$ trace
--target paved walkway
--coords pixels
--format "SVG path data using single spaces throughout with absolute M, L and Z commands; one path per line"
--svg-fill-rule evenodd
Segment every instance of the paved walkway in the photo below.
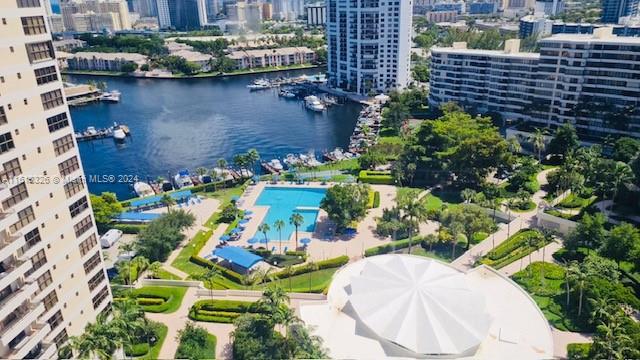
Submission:
M 562 331 L 552 328 L 552 333 L 554 348 L 554 357 L 559 358 L 567 358 L 567 345 L 571 343 L 588 343 L 592 342 L 592 334 L 587 334 Z
M 531 262 L 538 262 L 543 261 L 543 257 L 542 256 L 544 251 L 544 261 L 546 262 L 554 262 L 552 255 L 554 252 L 562 248 L 562 244 L 558 241 L 556 241 L 546 245 L 543 252 L 542 248 L 535 251 L 531 254 Z M 521 270 L 525 268 L 530 264 L 528 255 L 500 269 L 500 272 L 508 276 L 510 276 Z

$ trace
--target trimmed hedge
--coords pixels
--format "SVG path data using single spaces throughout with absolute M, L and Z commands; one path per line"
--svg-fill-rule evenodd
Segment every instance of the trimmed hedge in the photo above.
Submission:
M 149 345 L 146 343 L 138 343 L 140 344 L 135 344 L 131 346 L 126 346 L 125 349 L 125 353 L 127 356 L 134 357 L 140 357 L 146 355 L 149 351 Z
M 374 193 L 373 208 L 378 208 L 380 205 L 380 201 L 381 201 L 380 197 L 380 193 L 379 191 L 375 191 Z
M 214 268 L 224 277 L 230 280 L 239 284 L 242 283 L 243 276 L 236 272 L 214 263 L 213 262 L 198 256 L 194 255 L 190 257 L 190 261 L 198 265 L 208 268 Z
M 200 321 L 224 323 L 231 323 L 238 317 L 245 313 L 260 313 L 262 312 L 257 302 L 242 301 L 234 300 L 212 300 L 199 300 L 192 306 L 189 312 L 189 318 L 196 321 Z
M 571 343 L 567 345 L 567 358 L 570 360 L 584 360 L 591 359 L 589 355 L 592 343 Z
M 341 267 L 349 262 L 349 257 L 345 255 L 338 257 L 317 262 L 315 264 L 318 270 Z M 307 273 L 311 272 L 315 270 L 308 265 L 310 264 L 306 264 L 301 266 L 293 267 L 291 273 L 287 273 L 286 271 L 281 271 L 274 274 L 273 277 L 275 279 L 284 279 L 289 277 Z
M 527 242 L 528 236 L 543 236 L 538 230 L 527 229 L 519 231 L 485 255 L 480 262 L 493 267 L 499 269 L 520 259 L 528 255 L 532 252 L 537 250 L 539 248 L 528 246 Z
M 394 184 L 394 179 L 390 171 L 374 171 L 362 170 L 359 174 L 358 180 L 363 183 L 376 184 L 382 184 L 389 185 Z
M 166 301 L 165 298 L 153 298 L 139 297 L 135 300 L 137 300 L 138 305 L 143 306 L 162 305 Z
M 146 228 L 147 225 L 135 224 L 113 224 L 112 228 L 120 230 L 124 233 L 127 234 L 138 234 L 142 229 Z
M 142 307 L 145 312 L 160 313 L 176 311 L 186 292 L 186 288 L 176 287 L 161 287 L 149 286 L 133 290 L 132 295 Z

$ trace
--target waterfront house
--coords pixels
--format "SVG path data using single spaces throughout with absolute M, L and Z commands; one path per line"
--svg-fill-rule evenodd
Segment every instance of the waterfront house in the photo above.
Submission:
M 144 55 L 135 53 L 111 53 L 89 52 L 79 52 L 68 57 L 67 62 L 69 69 L 74 70 L 107 71 L 121 71 L 122 66 L 129 63 L 135 63 L 139 67 L 148 63 L 148 57 Z
M 298 64 L 313 63 L 316 59 L 316 55 L 314 51 L 306 47 L 286 47 L 288 48 L 253 50 L 247 50 L 235 51 L 227 56 L 236 62 L 236 68 L 241 69 L 265 67 L 284 66 Z

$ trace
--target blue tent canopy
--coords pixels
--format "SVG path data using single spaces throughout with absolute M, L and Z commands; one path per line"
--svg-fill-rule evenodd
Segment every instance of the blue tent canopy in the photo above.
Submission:
M 115 218 L 116 221 L 125 222 L 148 222 L 153 220 L 161 216 L 163 214 L 152 213 L 130 212 L 124 212 L 120 214 Z
M 160 195 L 156 195 L 154 196 L 147 197 L 140 199 L 131 201 L 130 205 L 133 207 L 140 207 L 155 204 L 161 202 L 162 196 Z M 187 199 L 192 196 L 191 190 L 182 190 L 184 191 L 179 191 L 168 194 L 172 198 L 177 201 Z
M 254 254 L 240 247 L 231 246 L 228 246 L 216 249 L 215 248 L 213 255 L 228 261 L 234 264 L 242 267 L 246 269 L 250 268 L 257 263 L 262 260 L 262 257 Z

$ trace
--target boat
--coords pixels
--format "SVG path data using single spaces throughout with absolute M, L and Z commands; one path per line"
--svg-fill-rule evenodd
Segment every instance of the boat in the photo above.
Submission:
M 281 171 L 285 168 L 284 167 L 280 161 L 281 160 L 276 159 L 272 159 L 268 164 L 275 170 L 277 171 Z
M 317 96 L 311 95 L 304 98 L 305 102 L 305 107 L 311 110 L 318 112 L 323 112 L 326 108 L 325 106 L 320 100 Z
M 247 85 L 247 88 L 253 91 L 254 90 L 259 90 L 268 89 L 272 86 L 271 85 L 267 80 L 263 79 L 257 79 L 259 80 L 255 80 L 252 84 Z
M 189 187 L 194 185 L 188 170 L 184 169 L 186 170 L 183 170 L 179 171 L 177 175 L 175 175 L 174 180 L 175 184 L 178 189 L 185 187 Z
M 107 92 L 103 92 L 100 97 L 101 102 L 102 101 L 111 102 L 119 102 L 121 93 L 116 90 L 112 90 L 114 91 Z
M 290 99 L 292 99 L 296 97 L 296 94 L 288 90 L 284 90 L 284 89 L 279 92 L 279 96 Z
M 98 133 L 95 127 L 94 126 L 90 126 L 85 130 L 85 134 L 90 136 L 95 135 Z
M 124 130 L 121 128 L 119 127 L 114 129 L 112 135 L 114 139 L 115 140 L 120 142 L 125 140 L 126 138 L 126 134 Z
M 135 182 L 133 185 L 134 190 L 138 197 L 144 197 L 154 195 L 155 193 L 152 187 L 148 184 L 144 182 Z
M 287 154 L 284 160 L 284 162 L 289 168 L 294 167 L 300 164 L 301 162 L 299 158 L 296 155 L 292 154 Z

